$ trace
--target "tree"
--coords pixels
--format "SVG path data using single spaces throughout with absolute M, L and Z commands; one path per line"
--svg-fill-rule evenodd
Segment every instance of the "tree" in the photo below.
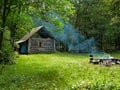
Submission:
M 65 21 L 66 21 L 70 18 L 67 18 L 74 12 L 73 7 L 73 5 L 67 0 L 62 1 L 58 0 L 43 0 L 45 1 L 37 0 L 30 0 L 26 1 L 20 0 L 1 0 L 0 3 L 0 25 L 1 23 L 0 30 L 0 57 L 4 56 L 2 57 L 3 61 L 7 56 L 5 56 L 5 53 L 9 53 L 10 56 L 10 52 L 5 50 L 5 47 L 2 47 L 5 43 L 8 44 L 8 46 L 12 46 L 11 50 L 12 49 L 14 48 L 14 42 L 19 39 L 29 30 L 31 30 L 31 29 L 34 25 L 33 19 L 37 16 L 37 20 L 40 16 L 40 18 L 47 22 L 50 22 L 56 26 L 61 27 L 62 27 L 62 25 L 58 18 L 52 16 L 56 14 L 57 14 Z M 9 31 L 11 37 L 5 40 L 4 38 L 4 33 L 7 31 Z M 6 42 L 4 43 L 3 43 L 4 41 Z M 11 43 L 6 43 L 9 42 Z
M 69 17 L 73 15 L 74 11 L 75 11 L 74 8 L 73 4 L 69 3 L 71 2 L 67 0 L 61 0 L 63 1 L 57 0 L 45 0 L 43 1 L 39 0 L 35 0 L 35 1 L 31 3 L 30 11 L 30 15 L 34 18 L 36 24 L 37 21 L 38 19 L 39 18 L 44 21 L 52 24 L 59 27 L 62 27 L 61 22 L 61 20 L 65 21 L 65 22 L 69 20 Z M 37 25 L 40 25 L 40 23 L 37 23 Z M 37 20 L 36 19 L 37 17 Z
M 1 17 L 1 24 L 0 37 L 0 52 L 2 48 L 3 37 L 3 35 L 5 28 L 5 26 L 8 15 L 10 11 L 10 5 L 6 3 L 8 3 L 8 0 L 2 0 L 0 6 L 1 6 L 1 10 L 0 11 L 2 12 Z M 10 3 L 10 2 L 9 1 L 9 3 Z
M 120 50 L 120 41 L 119 43 L 120 35 L 120 0 L 112 0 L 111 4 L 110 8 L 111 6 L 111 10 L 113 17 L 111 20 L 111 25 L 115 27 L 114 33 L 115 41 L 115 48 Z
M 0 7 L 1 7 L 0 11 L 1 17 L 0 16 L 1 20 L 0 18 L 1 22 L 0 20 L 1 27 L 0 30 L 1 28 L 0 33 L 0 53 L 1 51 L 0 55 L 1 59 L 0 57 L 0 62 L 2 62 L 2 61 L 7 63 L 8 62 L 11 60 L 11 58 L 10 60 L 12 54 L 15 40 L 15 37 L 14 39 L 16 32 L 16 30 L 19 30 L 16 28 L 20 28 L 22 26 L 18 27 L 20 25 L 21 25 L 20 19 L 19 19 L 21 16 L 21 11 L 23 16 L 23 12 L 25 16 L 26 15 L 28 7 L 28 5 L 29 1 L 25 2 L 26 1 L 16 0 L 17 1 L 9 0 L 3 0 L 1 1 L 0 2 Z M 6 39 L 6 36 L 3 34 L 7 31 L 9 31 L 11 35 L 9 36 L 8 34 L 9 38 L 10 39 Z M 7 50 L 5 49 L 9 46 L 10 47 L 9 50 Z M 13 47 L 10 46 L 12 45 Z
M 109 44 L 112 45 L 108 48 L 112 47 L 113 44 L 111 44 L 112 42 L 112 41 L 110 41 L 110 37 L 108 35 L 112 28 L 113 29 L 112 25 L 111 27 L 110 25 L 110 21 L 112 17 L 112 16 L 109 6 L 110 8 L 110 5 L 111 1 L 104 0 L 100 1 L 102 0 L 72 0 L 70 1 L 74 4 L 76 11 L 74 18 L 74 19 L 75 20 L 70 22 L 74 22 L 75 27 L 79 30 L 79 32 L 83 34 L 84 36 L 85 34 L 86 39 L 90 38 L 91 37 L 95 37 L 98 43 L 98 47 L 103 50 L 104 49 L 108 49 L 106 48 Z M 108 40 L 109 38 L 109 43 L 108 43 Z M 111 39 L 112 40 L 114 39 Z

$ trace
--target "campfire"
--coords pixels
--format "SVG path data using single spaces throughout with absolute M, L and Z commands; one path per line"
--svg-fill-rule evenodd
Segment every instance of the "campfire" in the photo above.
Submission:
M 94 55 L 91 54 L 89 55 L 90 59 L 90 63 L 103 65 L 110 66 L 116 64 L 120 64 L 120 59 L 116 58 L 110 56 L 106 58 L 107 57 L 103 57 L 99 58 L 101 57 L 97 58 L 94 58 Z

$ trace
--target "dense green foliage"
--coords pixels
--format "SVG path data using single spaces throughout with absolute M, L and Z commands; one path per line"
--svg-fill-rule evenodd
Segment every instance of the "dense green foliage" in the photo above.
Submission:
M 1 0 L 0 3 L 0 36 L 0 62 L 5 61 L 1 59 L 8 58 L 6 59 L 11 59 L 7 54 L 8 52 L 11 52 L 11 50 L 9 51 L 9 48 L 5 53 L 4 50 L 5 48 L 3 42 L 4 44 L 4 35 L 6 30 L 8 30 L 10 33 L 8 41 L 10 43 L 5 43 L 6 46 L 10 46 L 13 52 L 15 46 L 15 42 L 21 38 L 25 33 L 33 28 L 35 24 L 33 20 L 35 18 L 40 18 L 48 22 L 50 22 L 58 26 L 58 27 L 62 27 L 59 21 L 60 20 L 58 20 L 54 18 L 47 17 L 47 15 L 52 13 L 54 12 L 60 14 L 64 21 L 66 21 L 70 18 L 67 17 L 72 14 L 75 11 L 71 8 L 73 8 L 73 5 L 67 0 L 65 0 L 59 3 L 59 0 L 56 1 L 56 0 L 51 1 L 47 0 L 43 1 L 39 0 L 30 0 L 26 1 L 20 0 Z M 67 8 L 66 6 L 67 4 Z
M 97 65 L 89 64 L 89 56 L 86 54 L 79 54 L 59 53 L 55 53 L 53 54 L 42 54 L 24 55 L 20 55 L 18 59 L 17 57 L 17 63 L 13 65 L 10 65 L 0 66 L 0 89 L 3 90 L 15 90 L 13 89 L 20 90 L 65 90 L 110 90 L 119 90 L 120 86 L 120 79 L 119 81 L 120 73 L 120 66 L 118 65 L 114 65 L 110 67 L 103 66 Z M 117 58 L 120 58 L 120 56 L 117 54 L 120 54 L 120 52 L 116 52 L 118 53 L 112 53 L 111 55 Z
M 5 31 L 4 34 L 3 46 L 2 51 L 2 52 L 1 56 L 2 54 L 0 63 L 5 64 L 11 64 L 15 63 L 16 56 L 13 50 L 13 48 L 10 44 L 9 37 L 10 39 L 10 35 L 9 31 Z
M 74 20 L 72 20 L 73 24 L 79 29 L 80 33 L 82 33 L 87 37 L 85 38 L 89 38 L 93 36 L 95 37 L 98 43 L 98 47 L 102 49 L 102 50 L 113 49 L 120 49 L 120 45 L 118 40 L 119 36 L 120 28 L 119 29 L 120 24 L 119 21 L 120 21 L 119 17 L 120 17 L 119 13 L 120 11 L 120 1 L 118 0 L 71 0 L 72 4 L 73 2 L 75 7 L 76 12 L 74 18 L 73 16 Z
M 63 1 L 57 0 L 9 0 L 1 0 L 0 3 L 0 53 L 0 57 L 2 57 L 4 53 L 2 48 L 4 39 L 4 33 L 6 30 L 10 31 L 9 43 L 8 46 L 12 47 L 14 50 L 15 45 L 15 41 L 19 40 L 24 34 L 32 28 L 36 26 L 42 25 L 43 24 L 39 21 L 42 20 L 51 24 L 55 26 L 58 31 L 62 29 L 63 27 L 63 22 L 70 22 L 74 27 L 78 29 L 80 33 L 84 35 L 86 39 L 88 39 L 92 37 L 95 37 L 98 47 L 102 50 L 110 50 L 108 49 L 114 50 L 112 49 L 119 50 L 120 48 L 120 44 L 119 40 L 120 36 L 120 1 L 118 0 L 61 0 Z M 58 14 L 59 18 L 56 16 Z
M 74 54 L 62 53 L 46 54 L 20 55 L 16 60 L 16 55 L 15 55 L 14 51 L 15 47 L 15 42 L 20 39 L 23 35 L 34 27 L 38 26 L 43 24 L 39 21 L 41 20 L 51 24 L 56 27 L 57 31 L 63 30 L 63 24 L 69 23 L 79 30 L 79 34 L 80 33 L 85 36 L 85 39 L 88 39 L 92 37 L 95 37 L 98 47 L 102 50 L 120 50 L 120 40 L 119 42 L 120 36 L 120 0 L 0 0 L 0 64 L 0 90 L 15 90 L 13 89 L 22 90 L 62 90 L 102 90 L 116 90 L 120 89 L 120 79 L 119 81 L 120 73 L 120 66 L 116 65 L 109 67 L 102 66 L 98 65 L 93 65 L 88 63 L 89 58 L 87 54 Z M 120 52 L 115 53 L 111 54 L 117 58 L 120 58 Z M 15 61 L 15 59 L 17 64 L 13 64 Z M 69 29 L 68 31 L 68 38 L 69 36 Z M 13 65 L 7 65 L 12 63 Z

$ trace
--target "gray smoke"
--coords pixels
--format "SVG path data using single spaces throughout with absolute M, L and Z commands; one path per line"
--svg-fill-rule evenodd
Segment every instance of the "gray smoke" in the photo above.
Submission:
M 84 35 L 80 34 L 77 29 L 72 26 L 71 24 L 67 23 L 63 23 L 62 19 L 59 19 L 60 18 L 55 15 L 52 15 L 58 18 L 58 20 L 60 20 L 60 24 L 61 23 L 63 24 L 62 29 L 61 33 L 60 31 L 59 33 L 58 28 L 59 30 L 58 26 L 56 26 L 53 24 L 46 22 L 39 18 L 40 19 L 36 18 L 38 19 L 35 18 L 33 19 L 35 23 L 36 26 L 44 25 L 46 28 L 46 29 L 50 31 L 57 40 L 63 43 L 68 47 L 68 51 L 73 52 L 85 52 L 89 53 L 93 52 L 97 52 L 96 43 L 94 38 L 92 36 L 90 39 L 86 39 Z

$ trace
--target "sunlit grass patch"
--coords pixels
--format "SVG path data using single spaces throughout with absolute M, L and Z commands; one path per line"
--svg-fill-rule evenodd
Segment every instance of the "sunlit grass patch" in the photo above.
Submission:
M 89 63 L 89 55 L 87 54 L 81 54 L 61 53 L 53 53 L 51 54 L 38 54 L 24 55 L 20 55 L 18 59 L 17 57 L 17 61 L 16 64 L 12 65 L 5 65 L 5 67 L 3 71 L 0 75 L 0 89 L 7 90 L 15 90 L 13 89 L 22 90 L 57 90 L 55 89 L 62 90 L 66 90 L 64 89 L 71 90 L 84 90 L 88 89 L 93 90 L 99 89 L 97 90 L 108 90 L 119 89 L 120 87 L 120 83 L 119 85 L 120 79 L 119 81 L 120 73 L 120 66 L 118 65 L 116 65 L 109 67 L 102 66 L 98 65 L 94 65 Z M 119 57 L 120 58 L 119 54 L 118 52 L 117 57 Z M 113 54 L 113 56 L 116 56 L 116 54 Z

